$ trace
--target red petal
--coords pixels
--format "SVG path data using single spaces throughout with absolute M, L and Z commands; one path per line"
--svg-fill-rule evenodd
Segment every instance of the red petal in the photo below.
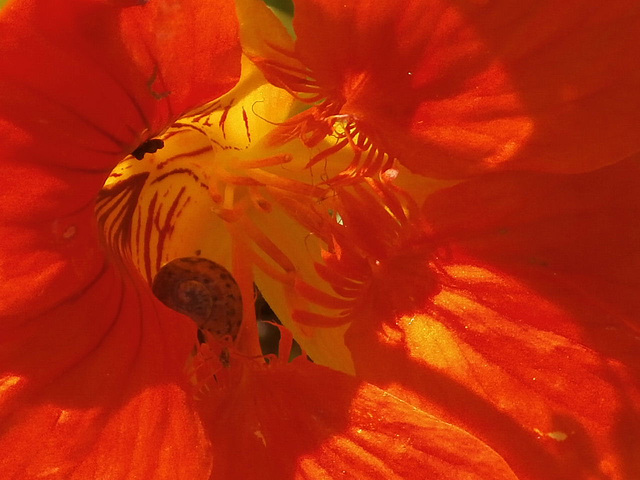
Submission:
M 234 478 L 266 480 L 288 478 L 302 479 L 355 478 L 451 479 L 462 477 L 477 480 L 515 479 L 500 457 L 472 436 L 423 412 L 371 385 L 361 383 L 354 378 L 305 361 L 259 369 L 253 368 L 245 372 L 240 384 L 219 391 L 218 400 L 204 406 L 209 412 L 213 438 L 220 439 L 233 455 L 221 450 L 214 458 L 213 478 Z
M 585 171 L 609 164 L 638 151 L 640 140 L 634 126 L 640 124 L 640 60 L 635 46 L 640 42 L 640 5 L 632 0 L 521 1 L 455 2 L 440 0 L 343 2 L 338 0 L 297 1 L 294 23 L 298 37 L 296 51 L 331 99 L 346 102 L 341 113 L 353 115 L 361 128 L 380 149 L 398 157 L 409 168 L 423 174 L 454 177 L 488 170 L 523 169 L 563 172 Z
M 397 319 L 381 318 L 380 305 L 372 305 L 371 315 L 346 334 L 358 373 L 381 385 L 402 384 L 418 392 L 425 408 L 438 408 L 442 417 L 472 432 L 500 452 L 521 479 L 581 479 L 606 478 L 621 480 L 637 477 L 640 471 L 637 455 L 640 432 L 640 328 L 637 320 L 640 229 L 638 224 L 640 168 L 636 162 L 625 162 L 598 172 L 573 176 L 506 174 L 487 176 L 446 189 L 429 197 L 424 210 L 436 237 L 445 246 L 440 252 L 437 272 L 443 290 L 429 301 L 424 311 Z M 372 327 L 371 318 L 379 318 L 380 324 Z

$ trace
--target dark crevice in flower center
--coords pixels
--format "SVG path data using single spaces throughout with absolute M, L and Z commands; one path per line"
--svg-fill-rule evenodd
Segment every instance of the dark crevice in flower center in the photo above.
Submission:
M 155 137 L 144 142 L 134 150 L 131 154 L 134 157 L 139 160 L 143 159 L 146 153 L 155 153 L 160 149 L 164 147 L 164 141 Z

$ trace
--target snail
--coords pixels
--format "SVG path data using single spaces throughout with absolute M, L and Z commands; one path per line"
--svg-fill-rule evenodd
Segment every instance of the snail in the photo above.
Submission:
M 235 341 L 242 321 L 242 299 L 239 286 L 229 271 L 222 266 L 208 259 L 199 257 L 185 257 L 175 259 L 164 265 L 158 272 L 154 278 L 152 288 L 154 295 L 164 304 L 174 310 L 190 317 L 201 329 L 209 332 L 220 339 L 230 338 Z

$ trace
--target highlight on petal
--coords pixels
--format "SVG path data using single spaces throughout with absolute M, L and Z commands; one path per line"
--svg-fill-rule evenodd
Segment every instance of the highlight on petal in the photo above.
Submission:
M 267 366 L 249 365 L 246 361 L 240 376 L 233 381 L 232 373 L 223 372 L 212 388 L 210 402 L 202 406 L 209 414 L 205 422 L 215 438 L 224 439 L 226 448 L 234 454 L 214 453 L 213 478 L 273 479 L 292 478 L 297 479 L 358 478 L 448 479 L 462 477 L 472 479 L 516 479 L 502 459 L 488 447 L 461 430 L 425 413 L 371 385 L 360 382 L 353 377 L 315 365 L 300 358 L 291 364 L 281 364 L 277 360 Z
M 492 284 L 492 279 L 481 271 L 485 284 L 495 286 L 495 297 L 484 296 L 479 298 L 447 289 L 434 299 L 434 314 L 403 317 L 371 334 L 358 327 L 347 333 L 347 343 L 352 350 L 357 373 L 394 392 L 392 381 L 411 386 L 413 397 L 405 398 L 472 432 L 501 454 L 520 478 L 589 478 L 600 476 L 622 479 L 638 469 L 632 453 L 637 448 L 638 418 L 638 390 L 632 367 L 619 363 L 577 341 L 524 324 L 524 315 L 514 316 L 513 309 L 523 304 L 539 315 L 562 317 L 541 299 L 503 281 Z M 504 304 L 505 314 L 498 307 L 486 308 L 484 301 Z M 460 288 L 480 288 L 458 277 Z M 387 346 L 380 348 L 372 347 L 376 342 Z M 503 299 L 505 295 L 514 299 L 508 302 Z
M 640 6 L 634 0 L 617 0 L 605 3 L 595 0 L 509 2 L 504 0 L 487 2 L 437 0 L 344 2 L 336 0 L 296 1 L 294 24 L 297 36 L 295 51 L 287 51 L 308 70 L 294 71 L 290 63 L 279 60 L 287 45 L 272 44 L 274 62 L 267 69 L 289 75 L 288 89 L 311 95 L 309 101 L 322 104 L 313 110 L 318 118 L 315 129 L 347 118 L 349 136 L 364 154 L 388 155 L 416 172 L 430 176 L 459 177 L 493 170 L 531 170 L 557 172 L 584 172 L 615 162 L 639 150 L 640 142 L 634 126 L 640 123 L 640 64 L 635 47 L 640 40 Z
M 521 479 L 607 478 L 623 480 L 637 476 L 640 470 L 636 453 L 640 436 L 639 329 L 637 318 L 638 267 L 640 236 L 637 186 L 640 176 L 637 160 L 630 160 L 596 172 L 573 176 L 507 173 L 479 178 L 440 191 L 428 197 L 423 209 L 430 231 L 431 260 L 425 268 L 441 286 L 411 312 L 395 310 L 386 302 L 393 297 L 369 296 L 360 306 L 345 337 L 353 356 L 356 374 L 392 392 L 398 383 L 410 389 L 414 396 L 402 397 L 475 434 L 498 452 Z M 396 280 L 386 286 L 392 293 Z
M 618 330 L 607 328 L 616 324 L 623 328 L 638 331 L 640 326 L 635 313 L 640 306 L 636 292 L 638 281 L 640 226 L 636 220 L 640 212 L 640 201 L 637 185 L 640 180 L 638 157 L 590 174 L 569 177 L 546 175 L 505 174 L 467 182 L 432 196 L 424 205 L 425 215 L 439 236 L 451 239 L 450 252 L 461 259 L 473 258 L 482 265 L 491 265 L 510 276 L 523 279 L 530 288 L 573 313 L 575 321 L 570 322 L 601 349 L 606 348 L 610 355 L 622 354 L 620 342 L 625 340 Z M 560 324 L 539 318 L 537 326 L 546 329 L 559 328 Z M 624 361 L 635 359 L 634 354 Z

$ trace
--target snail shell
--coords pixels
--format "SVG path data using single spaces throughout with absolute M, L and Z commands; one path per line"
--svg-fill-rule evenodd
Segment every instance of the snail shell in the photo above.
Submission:
M 228 337 L 235 341 L 242 321 L 242 300 L 239 286 L 229 271 L 220 265 L 208 259 L 199 257 L 186 257 L 172 260 L 161 268 L 154 278 L 152 288 L 153 292 L 158 299 L 171 309 L 189 316 L 199 327 L 222 339 Z

